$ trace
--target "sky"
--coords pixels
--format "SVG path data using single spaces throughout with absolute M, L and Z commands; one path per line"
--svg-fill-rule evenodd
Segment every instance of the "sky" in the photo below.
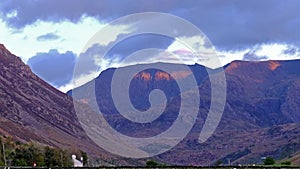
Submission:
M 138 0 L 124 0 L 120 1 L 114 0 L 31 0 L 1 0 L 0 7 L 0 43 L 4 44 L 11 52 L 20 57 L 39 76 L 61 91 L 65 92 L 92 79 L 102 71 L 110 67 L 116 67 L 148 62 L 165 61 L 173 62 L 173 58 L 169 55 L 175 55 L 184 59 L 184 63 L 191 64 L 199 62 L 179 40 L 182 40 L 199 47 L 203 39 L 197 35 L 191 34 L 183 36 L 179 34 L 174 38 L 149 34 L 124 39 L 113 48 L 105 57 L 100 58 L 90 56 L 96 56 L 108 46 L 120 40 L 135 31 L 143 29 L 143 21 L 129 20 L 120 24 L 112 24 L 116 19 L 132 14 L 144 12 L 160 12 L 174 15 L 184 19 L 197 27 L 206 37 L 215 50 L 222 65 L 227 64 L 234 60 L 249 60 L 253 61 L 268 60 L 279 60 L 300 59 L 300 0 L 294 0 L 209 0 Z M 142 61 L 123 59 L 128 55 L 149 48 L 160 48 L 151 58 L 147 58 Z M 86 63 L 86 72 L 79 76 L 73 78 L 74 69 L 79 61 Z M 91 39 L 105 28 L 109 28 L 109 32 L 100 34 L 102 39 L 101 43 L 86 46 Z M 163 27 L 163 24 L 157 24 L 157 18 L 150 20 L 146 21 L 152 23 L 153 27 Z

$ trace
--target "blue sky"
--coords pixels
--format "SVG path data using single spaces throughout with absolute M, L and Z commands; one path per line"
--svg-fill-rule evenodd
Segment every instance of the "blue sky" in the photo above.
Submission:
M 110 43 L 117 40 L 121 35 L 131 33 L 133 22 L 126 25 L 107 25 L 113 20 L 123 16 L 140 12 L 162 12 L 172 14 L 183 18 L 195 25 L 206 35 L 213 44 L 223 65 L 235 60 L 251 60 L 255 61 L 273 59 L 279 60 L 294 59 L 300 59 L 300 0 L 230 0 L 226 1 L 220 0 L 189 0 L 185 1 L 179 0 L 142 0 L 138 1 L 132 0 L 124 0 L 120 1 L 112 0 L 29 0 L 2 0 L 0 4 L 0 40 L 10 51 L 19 56 L 42 78 L 62 91 L 66 91 L 72 88 L 72 78 L 73 70 L 77 60 L 84 57 L 88 53 L 97 52 Z M 117 57 L 113 57 L 96 64 L 92 61 L 88 61 L 93 66 L 103 68 L 120 66 L 122 56 L 141 49 L 158 46 L 162 49 L 174 52 L 182 50 L 181 46 L 176 40 L 151 36 L 135 38 L 120 44 L 116 53 Z M 109 26 L 114 34 L 108 35 L 107 42 L 83 51 L 86 44 L 93 35 L 104 26 Z M 84 78 L 85 82 L 95 77 L 91 75 Z M 184 37 L 189 41 L 193 41 L 194 38 L 192 34 L 190 37 Z

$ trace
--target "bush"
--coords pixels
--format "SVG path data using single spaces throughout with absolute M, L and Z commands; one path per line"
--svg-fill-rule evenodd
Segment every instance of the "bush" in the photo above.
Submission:
M 149 167 L 154 167 L 159 166 L 161 165 L 157 162 L 153 160 L 149 160 L 146 162 L 146 166 Z
M 25 159 L 21 158 L 22 159 L 16 159 L 14 162 L 15 165 L 18 166 L 27 166 L 28 165 Z
M 290 166 L 291 165 L 291 161 L 285 161 L 280 163 L 282 164 L 280 165 Z
M 274 165 L 275 164 L 275 160 L 271 157 L 266 157 L 266 159 L 264 161 L 264 165 Z

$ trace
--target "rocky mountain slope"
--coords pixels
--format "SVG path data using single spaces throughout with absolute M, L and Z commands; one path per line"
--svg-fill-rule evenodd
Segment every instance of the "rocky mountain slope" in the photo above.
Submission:
M 73 105 L 73 101 L 71 97 L 59 91 L 42 80 L 37 76 L 31 72 L 30 68 L 22 62 L 20 58 L 12 54 L 2 45 L 0 45 L 0 135 L 11 136 L 16 140 L 19 140 L 24 142 L 31 141 L 35 141 L 47 145 L 53 146 L 72 151 L 75 150 L 81 150 L 86 152 L 90 155 L 101 159 L 101 160 L 116 159 L 117 157 L 106 152 L 89 139 L 83 130 L 77 118 Z M 83 104 L 81 107 L 87 111 L 93 111 Z
M 163 71 L 156 69 L 150 69 L 139 72 L 131 81 L 129 92 L 131 101 L 134 107 L 140 110 L 147 110 L 150 106 L 148 99 L 149 93 L 154 89 L 162 89 L 169 101 L 163 114 L 151 123 L 141 124 L 130 121 L 120 115 L 115 107 L 111 94 L 111 80 L 116 69 L 109 69 L 101 73 L 94 81 L 75 90 L 79 93 L 82 89 L 81 99 L 89 104 L 91 93 L 86 91 L 91 87 L 91 83 L 95 83 L 96 100 L 101 111 L 111 126 L 121 133 L 134 137 L 148 137 L 156 135 L 164 131 L 172 125 L 178 114 L 179 107 L 182 97 L 186 97 L 190 94 L 199 91 L 192 88 L 190 90 L 179 92 L 178 87 L 175 80 L 184 80 L 194 74 L 197 80 L 199 90 L 201 97 L 199 114 L 196 123 L 188 136 L 175 148 L 170 151 L 155 157 L 158 159 L 167 163 L 183 165 L 210 165 L 219 159 L 227 163 L 229 159 L 233 163 L 261 163 L 261 157 L 266 156 L 270 156 L 278 159 L 282 159 L 291 156 L 300 149 L 300 127 L 299 129 L 300 116 L 299 112 L 300 108 L 300 70 L 298 67 L 300 60 L 295 60 L 291 61 L 269 61 L 257 62 L 235 61 L 225 66 L 224 67 L 227 85 L 227 99 L 222 119 L 216 132 L 208 141 L 202 144 L 198 143 L 199 132 L 200 132 L 207 115 L 210 105 L 210 83 L 205 68 L 200 65 L 195 65 L 189 66 L 193 74 L 188 74 L 179 69 L 169 74 Z M 121 69 L 135 69 L 133 65 Z M 215 73 L 219 73 L 219 69 L 212 71 Z M 188 105 L 192 108 L 196 105 Z M 155 63 L 159 65 L 164 63 Z

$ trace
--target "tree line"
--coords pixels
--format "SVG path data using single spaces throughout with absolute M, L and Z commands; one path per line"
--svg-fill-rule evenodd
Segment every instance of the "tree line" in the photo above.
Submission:
M 74 166 L 70 155 L 75 154 L 78 158 L 83 157 L 83 163 L 86 164 L 88 159 L 87 153 L 84 152 L 75 148 L 71 150 L 64 150 L 59 148 L 42 145 L 43 144 L 33 142 L 23 143 L 19 141 L 15 141 L 10 137 L 0 136 L 1 153 L 0 154 L 0 166 L 36 166 L 59 167 L 69 167 Z

